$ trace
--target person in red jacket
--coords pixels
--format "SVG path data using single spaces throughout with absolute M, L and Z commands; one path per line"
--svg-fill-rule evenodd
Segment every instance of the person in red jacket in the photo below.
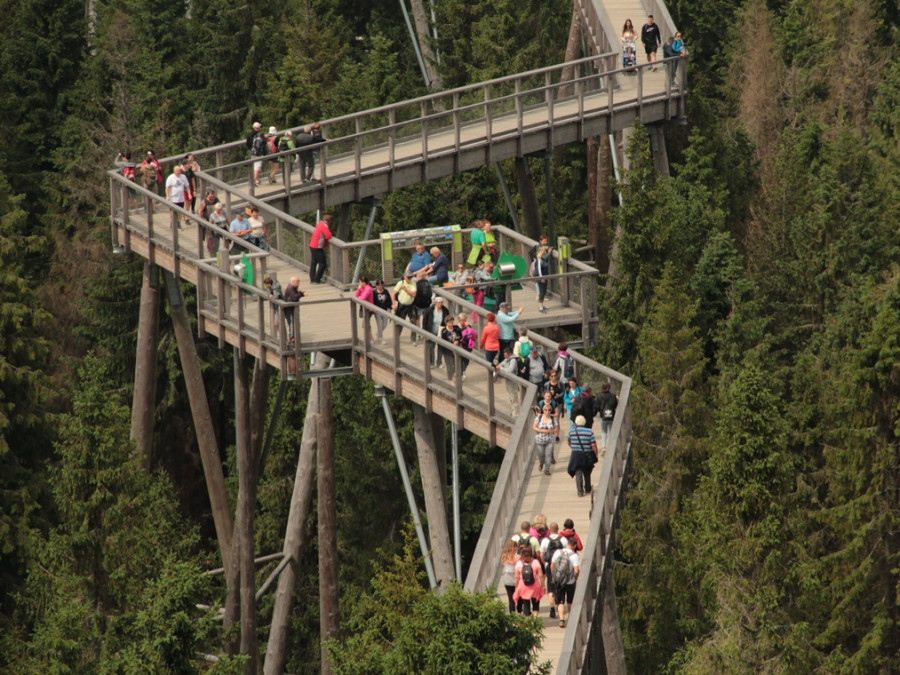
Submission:
M 569 540 L 575 539 L 575 550 L 580 552 L 583 548 L 582 542 L 579 536 L 575 531 L 574 527 L 574 523 L 572 519 L 566 519 L 564 522 L 564 529 L 559 534 Z
M 326 268 L 326 260 L 325 249 L 326 243 L 332 236 L 330 226 L 333 220 L 332 214 L 325 214 L 315 227 L 310 240 L 310 245 L 311 258 L 309 272 L 310 282 L 314 284 L 321 284 Z

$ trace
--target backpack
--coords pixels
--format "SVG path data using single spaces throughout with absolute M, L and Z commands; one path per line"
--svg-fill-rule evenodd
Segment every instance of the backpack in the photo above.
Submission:
M 548 570 L 554 554 L 558 550 L 564 548 L 562 541 L 562 537 L 556 534 L 556 537 L 550 536 L 545 557 Z
M 414 300 L 414 306 L 421 308 L 426 308 L 430 306 L 433 293 L 430 283 L 424 279 L 421 279 L 416 282 L 416 294 Z
M 135 181 L 135 169 L 134 165 L 127 165 L 123 166 L 121 172 L 124 177 L 131 181 Z
M 560 589 L 566 586 L 571 572 L 571 552 L 565 549 L 560 555 L 555 564 L 552 580 L 555 588 Z
M 519 341 L 519 355 L 522 359 L 526 359 L 530 355 L 531 347 L 530 343 L 526 341 Z
M 532 565 L 531 563 L 523 564 L 521 575 L 522 580 L 524 584 L 530 586 L 535 583 L 535 578 Z
M 267 153 L 274 154 L 279 152 L 278 145 L 279 141 L 275 138 L 272 138 L 267 141 Z
M 566 381 L 574 377 L 574 371 L 573 360 L 571 356 L 562 357 L 562 378 Z
M 277 152 L 285 152 L 290 149 L 287 140 L 287 136 L 282 136 L 279 140 L 277 146 Z
M 269 153 L 265 137 L 260 133 L 253 138 L 251 152 L 255 156 L 263 156 Z
M 606 421 L 613 420 L 615 412 L 611 407 L 607 407 L 603 409 L 601 414 L 601 418 Z

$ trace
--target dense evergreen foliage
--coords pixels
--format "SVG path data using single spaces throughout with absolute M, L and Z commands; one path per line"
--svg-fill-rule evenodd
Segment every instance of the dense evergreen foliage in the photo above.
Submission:
M 655 174 L 644 128 L 635 129 L 613 216 L 620 255 L 615 279 L 600 279 L 603 333 L 594 357 L 635 377 L 635 471 L 623 518 L 615 575 L 629 667 L 633 672 L 895 672 L 900 659 L 900 72 L 896 2 L 828 0 L 672 0 L 668 6 L 691 51 L 688 126 L 666 128 L 672 177 Z M 345 0 L 193 0 L 188 3 L 24 0 L 5 4 L 0 44 L 0 458 L 0 670 L 14 672 L 235 672 L 242 661 L 222 656 L 226 638 L 215 616 L 225 601 L 224 581 L 201 573 L 221 564 L 170 320 L 162 313 L 155 420 L 159 451 L 149 472 L 135 460 L 129 432 L 141 263 L 108 255 L 107 171 L 117 151 L 154 149 L 160 158 L 242 137 L 253 119 L 283 127 L 418 96 L 426 92 L 397 3 Z M 521 672 L 538 637 L 484 597 L 427 593 L 404 533 L 406 508 L 389 438 L 373 420 L 381 405 L 362 379 L 334 381 L 341 613 L 350 639 L 331 646 L 337 672 L 452 672 Z M 435 3 L 440 77 L 447 88 L 561 61 L 572 3 L 441 0 Z M 465 222 L 477 216 L 508 223 L 508 214 L 492 167 L 387 195 L 375 228 L 385 230 Z M 257 498 L 256 549 L 267 554 L 281 546 L 309 385 L 288 386 Z M 585 148 L 573 145 L 558 154 L 549 186 L 538 159 L 531 159 L 538 197 L 553 191 L 557 234 L 587 237 Z M 231 498 L 236 488 L 231 355 L 209 340 L 198 345 Z M 318 673 L 319 648 L 315 537 L 310 535 L 290 633 L 289 672 Z M 466 436 L 462 458 L 465 555 L 471 555 L 501 455 Z M 397 399 L 392 404 L 406 451 L 414 447 L 411 410 Z M 258 603 L 260 640 L 266 640 L 273 599 Z M 352 211 L 351 237 L 360 237 L 368 213 Z M 275 561 L 258 567 L 259 583 L 274 569 Z M 421 650 L 441 632 L 442 650 Z M 513 186 L 512 164 L 501 167 Z

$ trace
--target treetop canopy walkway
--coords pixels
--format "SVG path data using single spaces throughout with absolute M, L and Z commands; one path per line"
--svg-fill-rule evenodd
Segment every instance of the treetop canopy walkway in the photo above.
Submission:
M 561 469 L 541 484 L 530 481 L 533 458 L 532 404 L 536 385 L 493 370 L 480 354 L 438 342 L 434 335 L 356 299 L 351 293 L 360 274 L 388 280 L 399 277 L 401 260 L 385 260 L 381 240 L 350 242 L 332 238 L 328 244 L 328 283 L 313 287 L 298 306 L 268 297 L 261 280 L 268 274 L 286 285 L 292 276 L 304 278 L 309 267 L 312 225 L 295 217 L 313 210 L 370 197 L 507 158 L 527 155 L 625 128 L 639 118 L 644 124 L 683 117 L 686 89 L 683 66 L 673 84 L 664 69 L 622 69 L 614 21 L 624 11 L 637 18 L 644 11 L 636 3 L 577 0 L 596 56 L 464 87 L 321 122 L 327 139 L 317 147 L 316 181 L 301 184 L 290 169 L 302 148 L 265 158 L 285 161 L 281 185 L 255 186 L 245 143 L 240 141 L 193 152 L 204 169 L 198 172 L 199 197 L 212 188 L 226 206 L 229 222 L 236 210 L 255 205 L 268 228 L 268 250 L 263 250 L 202 220 L 110 170 L 111 226 L 114 251 L 134 253 L 196 286 L 198 331 L 278 369 L 285 380 L 355 372 L 506 450 L 480 537 L 464 583 L 468 591 L 495 587 L 501 549 L 520 519 L 575 492 Z M 631 379 L 576 352 L 573 356 L 578 380 L 595 388 L 609 380 L 621 399 L 592 496 L 577 506 L 590 523 L 580 529 L 585 544 L 573 611 L 566 628 L 544 644 L 560 673 L 596 672 L 606 666 L 605 642 L 621 643 L 611 588 L 610 555 L 614 547 L 615 524 L 631 459 Z M 581 335 L 586 345 L 596 340 L 596 269 L 573 258 L 565 241 L 552 255 L 548 314 L 538 314 L 531 280 L 500 280 L 494 283 L 513 306 L 526 308 L 518 321 L 553 364 L 557 345 L 534 331 L 560 327 Z M 453 288 L 435 288 L 456 311 L 472 313 L 480 336 L 487 309 L 473 305 Z M 536 242 L 503 226 L 495 228 L 500 250 L 524 256 Z M 324 351 L 344 366 L 336 371 L 303 371 L 304 355 Z M 452 381 L 428 359 L 429 349 L 441 345 L 455 363 L 457 376 Z M 368 313 L 386 320 L 385 344 L 374 341 Z M 663 33 L 675 31 L 661 2 L 649 4 L 664 20 Z M 424 345 L 415 346 L 401 334 L 419 334 Z M 223 243 L 211 251 L 207 246 L 211 234 Z M 506 384 L 516 392 L 511 406 Z M 288 340 L 288 323 L 297 339 Z M 132 204 L 135 191 L 142 208 Z

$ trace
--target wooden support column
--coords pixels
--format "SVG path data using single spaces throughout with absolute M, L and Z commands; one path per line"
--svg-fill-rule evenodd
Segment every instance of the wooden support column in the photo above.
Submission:
M 448 494 L 447 487 L 449 485 L 448 478 L 445 419 L 438 415 L 433 413 L 429 415 L 431 420 L 432 430 L 432 436 L 434 443 L 435 456 L 437 462 L 439 479 L 443 488 L 441 491 L 441 495 L 444 501 L 444 508 L 447 513 Z
M 668 159 L 665 141 L 664 129 L 662 125 L 656 124 L 647 128 L 650 139 L 652 155 L 655 169 L 658 174 L 667 178 L 670 176 Z
M 325 646 L 326 642 L 340 637 L 338 604 L 337 537 L 336 493 L 334 470 L 335 452 L 332 413 L 331 378 L 318 379 L 320 402 L 317 430 L 318 442 L 317 462 L 319 597 L 320 610 L 321 674 L 330 675 L 332 670 Z
M 286 660 L 286 645 L 294 597 L 294 592 L 299 566 L 305 543 L 305 525 L 311 508 L 312 490 L 317 444 L 317 423 L 319 402 L 317 380 L 313 379 L 309 394 L 295 478 L 283 549 L 285 557 L 291 560 L 279 577 L 275 597 L 264 668 L 265 675 L 282 675 Z M 324 353 L 318 353 L 314 358 L 313 370 L 321 370 L 327 366 L 329 359 Z
M 257 627 L 256 614 L 255 585 L 254 516 L 257 484 L 256 455 L 251 443 L 250 420 L 250 393 L 245 360 L 235 347 L 234 355 L 235 419 L 237 459 L 239 483 L 235 538 L 238 542 L 240 574 L 240 622 L 241 628 L 240 653 L 249 657 L 243 668 L 244 675 L 256 675 L 259 653 L 256 632 Z
M 147 261 L 144 266 L 136 351 L 135 379 L 130 437 L 136 441 L 137 451 L 145 468 L 152 466 L 153 454 L 153 437 L 156 397 L 156 374 L 159 318 L 159 267 Z
M 598 156 L 598 145 L 596 137 L 591 136 L 586 141 L 587 198 L 588 202 L 588 241 L 594 249 L 596 254 L 596 242 L 598 238 L 599 224 L 599 214 L 600 208 L 599 204 Z
M 606 672 L 610 675 L 625 675 L 626 671 L 623 639 L 620 626 L 612 570 L 611 566 L 607 564 L 602 586 L 604 590 L 603 594 L 602 627 L 603 649 L 606 661 Z
M 231 561 L 231 545 L 234 526 L 224 484 L 224 477 L 198 357 L 187 312 L 179 286 L 171 272 L 165 271 L 165 279 L 173 324 L 197 439 L 205 476 L 216 532 L 224 567 L 228 568 Z
M 612 169 L 611 144 L 608 133 L 600 136 L 599 150 L 597 157 L 597 224 L 596 237 L 591 241 L 594 248 L 594 262 L 599 272 L 604 275 L 609 269 L 609 247 L 611 239 L 610 226 L 610 216 L 612 193 L 611 179 Z
M 517 182 L 521 200 L 523 216 L 523 233 L 536 241 L 539 237 L 542 231 L 541 215 L 534 184 L 527 158 L 521 157 L 515 157 L 515 163 Z
M 418 454 L 419 468 L 422 480 L 429 534 L 435 573 L 439 586 L 443 587 L 455 578 L 447 517 L 446 502 L 444 495 L 446 484 L 441 478 L 434 436 L 434 428 L 428 414 L 422 406 L 413 403 L 414 421 L 414 429 Z

